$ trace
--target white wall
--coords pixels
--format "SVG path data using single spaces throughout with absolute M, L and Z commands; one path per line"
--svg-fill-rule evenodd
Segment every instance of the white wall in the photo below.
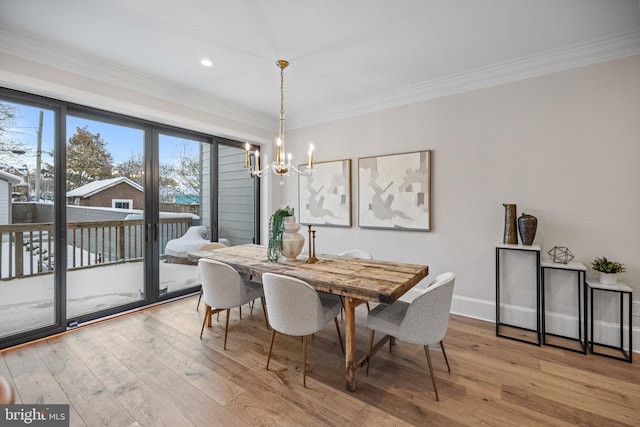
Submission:
M 589 267 L 588 277 L 595 277 L 589 265 L 595 257 L 603 255 L 623 262 L 628 269 L 620 278 L 635 289 L 634 300 L 640 300 L 640 101 L 640 55 L 388 110 L 287 132 L 288 148 L 294 150 L 294 158 L 304 159 L 308 142 L 314 141 L 317 161 L 352 158 L 352 205 L 354 226 L 350 228 L 317 227 L 316 252 L 334 253 L 356 247 L 369 250 L 376 258 L 428 264 L 432 276 L 449 269 L 457 274 L 454 311 L 489 320 L 495 319 L 495 244 L 502 240 L 504 212 L 503 203 L 517 203 L 518 215 L 524 212 L 535 215 L 539 221 L 535 243 L 541 245 L 543 255 L 554 246 L 569 246 L 576 258 Z M 362 157 L 414 151 L 432 149 L 432 232 L 415 232 L 362 229 L 357 227 L 357 158 Z M 297 208 L 297 179 L 289 179 L 284 186 L 273 185 L 275 207 L 289 205 Z M 609 302 L 603 320 L 615 319 L 615 307 Z M 640 341 L 636 332 L 636 350 Z

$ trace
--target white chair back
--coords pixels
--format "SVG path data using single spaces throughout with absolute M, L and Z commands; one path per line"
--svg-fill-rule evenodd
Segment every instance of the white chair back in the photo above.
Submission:
M 400 326 L 400 336 L 397 337 L 402 341 L 415 344 L 424 345 L 432 344 L 440 342 L 446 334 L 455 280 L 455 275 L 452 273 L 445 273 L 438 276 L 436 281 L 424 290 L 423 294 L 414 299 L 408 308 L 405 316 Z
M 350 249 L 352 250 L 347 250 L 340 253 L 339 256 L 352 257 L 354 258 L 367 259 L 373 260 L 373 256 L 369 253 L 363 250 L 357 249 Z
M 4 378 L 0 376 L 0 405 L 11 405 L 15 403 L 15 393 L 13 388 L 9 382 Z
M 325 326 L 323 310 L 320 298 L 316 290 L 302 280 L 277 274 L 265 273 L 262 277 L 263 286 L 269 322 L 272 328 L 281 333 L 294 336 L 305 336 L 314 334 Z
M 203 258 L 199 260 L 198 265 L 202 282 L 203 299 L 206 304 L 213 308 L 225 309 L 240 306 L 250 301 L 243 280 L 235 269 L 228 265 L 217 261 Z
M 219 242 L 209 242 L 203 244 L 198 247 L 198 251 L 206 251 L 219 249 L 229 247 L 223 243 Z

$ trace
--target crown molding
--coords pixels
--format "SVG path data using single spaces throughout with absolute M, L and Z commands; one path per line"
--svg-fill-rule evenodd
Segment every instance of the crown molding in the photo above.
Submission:
M 288 129 L 294 129 L 324 123 L 373 112 L 525 79 L 574 68 L 640 54 L 640 30 L 581 43 L 509 61 L 384 92 L 324 108 L 295 113 L 287 117 Z M 22 34 L 18 31 L 0 28 L 0 51 L 22 58 L 66 71 L 82 75 L 147 95 L 173 102 L 266 130 L 273 128 L 273 118 L 246 108 L 204 95 L 199 92 L 131 71 L 104 61 L 96 57 L 79 53 L 55 45 L 47 41 Z
M 327 107 L 293 114 L 288 119 L 290 129 L 300 128 L 410 104 L 516 81 L 574 68 L 640 54 L 640 31 L 634 31 L 584 43 L 575 44 L 567 47 L 556 49 L 506 62 L 428 81 Z
M 242 123 L 264 129 L 269 129 L 273 127 L 273 118 L 229 102 L 203 95 L 199 92 L 181 86 L 170 84 L 164 81 L 117 66 L 93 56 L 60 47 L 45 40 L 26 35 L 14 30 L 0 28 L 0 51 L 21 58 L 69 72 L 78 74 L 120 87 L 203 111 Z

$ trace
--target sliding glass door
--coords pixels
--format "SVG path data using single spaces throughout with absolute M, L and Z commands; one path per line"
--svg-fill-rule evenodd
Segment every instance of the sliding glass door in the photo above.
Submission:
M 54 200 L 57 190 L 55 186 L 56 171 L 55 146 L 56 111 L 44 107 L 0 100 L 0 212 L 0 340 L 32 334 L 37 335 L 42 331 L 55 329 L 59 319 L 57 310 L 60 287 L 55 278 L 55 269 L 64 267 L 64 260 L 56 252 L 56 225 Z
M 197 266 L 186 255 L 205 242 L 218 240 L 230 245 L 258 242 L 258 181 L 244 170 L 245 155 L 242 143 L 11 90 L 0 87 L 0 349 L 62 331 L 88 321 L 200 290 Z
M 257 237 L 259 233 L 256 213 L 258 209 L 257 203 L 259 199 L 256 197 L 258 183 L 258 179 L 251 176 L 244 166 L 246 151 L 242 146 L 220 143 L 218 147 L 217 175 L 218 179 L 218 195 L 217 199 L 218 225 L 218 234 L 219 240 L 232 245 L 237 245 L 251 243 L 258 243 Z
M 203 201 L 203 191 L 211 188 L 209 161 L 210 145 L 201 139 L 197 139 L 191 135 L 176 133 L 169 134 L 161 132 L 158 137 L 159 175 L 158 201 L 159 223 L 158 229 L 159 251 L 158 267 L 159 279 L 158 297 L 165 295 L 170 296 L 185 290 L 196 290 L 200 283 L 197 266 L 187 258 L 188 252 L 195 251 L 202 243 L 211 241 L 211 226 L 202 221 Z
M 67 317 L 70 321 L 95 317 L 96 313 L 112 313 L 120 306 L 129 306 L 145 299 L 144 263 L 146 252 L 146 230 L 144 216 L 145 187 L 144 176 L 145 158 L 144 153 L 145 133 L 143 129 L 81 116 L 68 115 L 66 125 L 66 220 L 68 257 L 67 286 Z

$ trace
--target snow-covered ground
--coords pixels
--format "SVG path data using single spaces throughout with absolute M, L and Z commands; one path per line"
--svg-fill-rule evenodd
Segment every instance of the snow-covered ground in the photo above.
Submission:
M 47 238 L 46 233 L 44 233 L 45 239 L 40 243 L 34 243 L 36 246 L 33 253 L 27 250 L 27 246 L 22 247 L 23 265 L 23 271 L 25 275 L 31 274 L 31 271 L 38 272 L 38 263 L 40 258 L 37 252 L 43 249 L 43 268 L 46 270 L 48 263 L 47 259 L 51 254 L 47 253 Z M 5 279 L 15 277 L 15 267 L 12 266 L 10 275 L 10 260 L 15 259 L 15 244 L 5 241 L 1 242 L 1 273 L 0 278 Z M 95 256 L 88 251 L 75 248 L 75 253 L 76 259 L 90 260 L 89 259 L 95 260 Z M 73 247 L 68 245 L 67 254 L 68 266 L 72 266 L 73 260 Z M 53 248 L 53 241 L 51 245 Z M 89 257 L 94 256 L 94 258 Z
M 67 319 L 80 315 L 140 300 L 143 286 L 143 263 L 138 262 L 110 265 L 106 265 L 70 271 L 67 272 Z M 4 281 L 0 281 L 0 337 L 52 324 L 54 320 L 54 290 L 53 285 L 54 277 L 51 273 Z M 167 287 L 169 292 L 198 285 L 200 281 L 197 266 L 160 262 L 160 288 Z

